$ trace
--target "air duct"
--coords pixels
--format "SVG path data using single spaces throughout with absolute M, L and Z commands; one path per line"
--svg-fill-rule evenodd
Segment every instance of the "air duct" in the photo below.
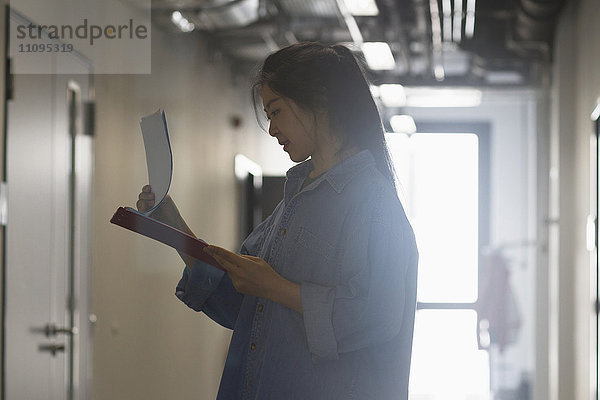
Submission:
M 516 15 L 515 27 L 516 39 L 521 41 L 540 42 L 551 43 L 553 38 L 556 20 L 566 0 L 520 0 Z

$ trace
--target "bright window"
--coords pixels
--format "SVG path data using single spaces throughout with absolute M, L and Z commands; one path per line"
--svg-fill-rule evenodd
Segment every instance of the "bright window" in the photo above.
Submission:
M 474 310 L 439 310 L 428 309 L 418 311 L 416 317 L 410 383 L 410 400 L 465 400 L 488 399 L 490 385 L 488 352 L 477 348 L 476 332 L 477 316 Z
M 410 387 L 410 399 L 445 400 L 489 399 L 489 370 L 488 353 L 478 349 L 476 338 L 477 313 L 472 308 L 478 296 L 478 255 L 479 143 L 477 135 L 469 133 L 420 133 L 409 136 L 395 133 L 385 136 L 399 177 L 399 194 L 414 229 L 420 254 L 418 286 L 418 302 L 429 306 L 418 311 L 416 317 Z

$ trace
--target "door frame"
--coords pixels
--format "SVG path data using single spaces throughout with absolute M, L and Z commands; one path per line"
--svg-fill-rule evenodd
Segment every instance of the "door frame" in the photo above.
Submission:
M 592 341 L 591 345 L 594 351 L 591 355 L 592 373 L 594 374 L 592 380 L 594 383 L 594 396 L 596 400 L 599 400 L 600 382 L 599 378 L 600 370 L 600 365 L 599 361 L 600 355 L 600 267 L 600 255 L 598 234 L 599 234 L 598 220 L 600 209 L 600 119 L 598 113 L 594 110 L 591 118 L 593 126 L 593 148 L 590 155 L 592 160 L 590 165 L 591 185 L 591 203 L 592 209 L 588 221 L 588 248 L 591 252 L 591 273 L 596 275 L 591 277 L 594 281 L 593 306 L 593 319 L 592 323 L 594 327 Z M 597 104 L 596 109 L 600 108 L 600 104 Z M 591 227 L 594 232 L 589 232 Z M 594 238 L 589 238 L 591 233 Z
M 63 75 L 66 86 L 65 90 L 68 97 L 71 90 L 76 92 L 79 107 L 72 122 L 67 116 L 67 126 L 69 130 L 71 170 L 68 199 L 69 231 L 69 289 L 71 296 L 69 309 L 67 311 L 70 328 L 75 328 L 68 345 L 69 353 L 67 362 L 70 366 L 70 370 L 66 377 L 69 383 L 67 390 L 67 399 L 85 399 L 89 397 L 91 377 L 91 326 L 96 319 L 91 313 L 91 296 L 92 200 L 94 116 L 93 64 L 87 57 L 75 50 L 71 54 L 89 73 L 80 75 Z M 1 201 L 5 183 L 7 179 L 8 103 L 13 97 L 14 91 L 11 71 L 10 48 L 10 32 L 11 14 L 22 20 L 33 22 L 7 4 L 2 9 L 5 14 L 0 16 L 5 21 L 3 58 L 4 62 L 4 80 L 2 133 L 0 155 L 0 264 L 1 288 L 0 297 L 1 326 L 0 333 L 0 400 L 6 399 L 6 330 L 8 329 L 6 319 L 6 286 L 7 256 L 6 226 L 1 222 L 3 218 Z M 57 97 L 52 101 L 64 101 L 70 115 L 68 98 L 61 99 Z M 53 83 L 53 95 L 56 96 L 63 92 Z M 82 86 L 79 82 L 81 75 L 86 81 Z
M 0 152 L 0 166 L 1 164 L 0 178 L 2 183 L 6 182 L 7 161 L 6 156 L 7 141 L 8 119 L 7 115 L 8 111 L 8 100 L 11 96 L 12 87 L 9 55 L 10 15 L 10 7 L 7 3 L 2 9 L 4 14 L 0 17 L 4 20 L 3 42 L 2 67 L 3 91 L 1 99 L 3 112 L 2 131 L 1 136 L 2 148 Z M 5 341 L 6 319 L 6 258 L 6 227 L 3 222 L 0 226 L 0 261 L 1 265 L 0 312 L 1 323 L 0 336 L 0 400 L 5 399 L 5 351 L 6 345 Z

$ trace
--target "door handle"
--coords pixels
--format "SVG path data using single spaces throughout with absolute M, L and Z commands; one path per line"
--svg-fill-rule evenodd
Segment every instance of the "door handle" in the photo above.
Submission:
M 70 327 L 60 327 L 52 323 L 48 323 L 43 327 L 39 328 L 37 327 L 29 329 L 33 333 L 39 334 L 43 334 L 47 337 L 53 337 L 59 334 L 75 335 L 78 334 L 78 328 L 76 327 L 68 328 Z
M 46 324 L 44 328 L 44 332 L 47 337 L 55 336 L 59 334 L 75 335 L 79 332 L 78 331 L 77 327 L 71 327 L 73 328 L 65 327 L 59 327 L 55 324 L 49 324 Z
M 57 351 L 58 352 L 64 352 L 66 347 L 65 344 L 60 344 L 53 343 L 49 344 L 43 344 L 38 346 L 39 351 L 45 351 L 50 352 L 52 356 L 56 356 Z

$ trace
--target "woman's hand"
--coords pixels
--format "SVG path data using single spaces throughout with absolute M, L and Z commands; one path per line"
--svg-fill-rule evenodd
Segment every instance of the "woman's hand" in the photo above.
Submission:
M 195 236 L 179 212 L 174 202 L 170 196 L 167 194 L 161 203 L 151 214 L 152 218 L 160 221 L 168 225 L 176 228 L 194 237 Z M 150 209 L 155 205 L 155 195 L 152 191 L 150 185 L 144 185 L 136 203 L 137 211 L 145 212 Z M 185 264 L 191 268 L 194 263 L 194 258 L 184 253 L 178 251 Z
M 166 195 L 159 207 L 152 212 L 152 217 L 169 225 L 177 227 L 181 225 L 182 218 L 175 204 L 169 195 Z M 138 201 L 136 203 L 136 207 L 138 211 L 145 212 L 155 206 L 155 195 L 152 191 L 150 185 L 144 185 L 138 197 Z
M 138 201 L 136 202 L 136 206 L 137 210 L 141 212 L 145 212 L 154 206 L 155 202 L 155 194 L 151 190 L 150 185 L 146 185 L 142 187 L 142 190 L 138 197 Z
M 193 234 L 180 214 L 178 209 L 171 197 L 167 194 L 159 206 L 159 207 L 152 211 L 152 217 L 168 225 L 184 231 L 189 234 Z M 142 187 L 142 191 L 139 195 L 136 204 L 137 211 L 145 212 L 155 206 L 155 195 L 151 190 L 150 184 Z
M 301 294 L 301 289 L 300 285 L 287 280 L 280 275 L 264 260 L 258 257 L 243 255 L 239 255 L 222 248 L 215 246 L 208 246 L 203 249 L 216 260 L 226 271 L 232 281 L 234 286 L 238 292 L 272 300 L 302 313 Z

